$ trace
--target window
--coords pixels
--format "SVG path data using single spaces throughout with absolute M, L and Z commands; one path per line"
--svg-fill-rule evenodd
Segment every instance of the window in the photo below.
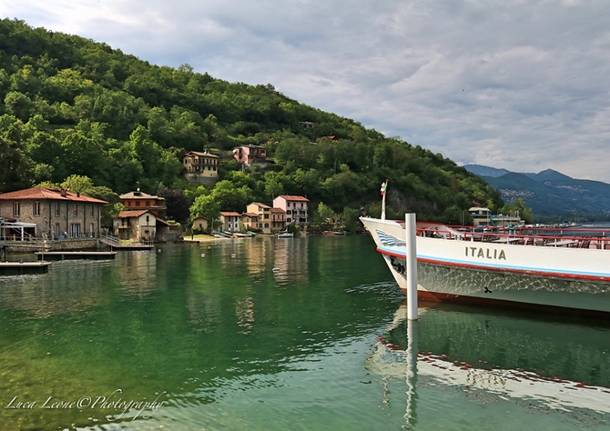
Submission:
M 139 206 L 138 207 L 140 206 L 140 201 L 135 201 L 135 206 Z
M 33 203 L 33 215 L 36 216 L 40 216 L 41 212 L 41 203 L 38 201 Z
M 81 228 L 79 223 L 74 223 L 70 224 L 70 236 L 73 237 L 78 237 L 80 236 Z
M 91 236 L 95 236 L 95 227 L 94 223 L 90 223 L 90 232 Z
M 94 205 L 91 205 L 91 216 L 94 216 L 94 207 L 95 209 Z
M 76 204 L 74 204 L 73 211 L 73 215 L 76 216 L 78 215 L 78 205 Z
M 149 215 L 146 216 L 146 220 L 147 226 L 149 223 L 149 219 L 150 219 Z
M 61 214 L 60 208 L 60 204 L 58 201 L 55 205 L 55 214 L 56 216 L 60 216 Z
M 13 216 L 20 216 L 20 203 L 18 202 L 14 202 L 13 205 Z

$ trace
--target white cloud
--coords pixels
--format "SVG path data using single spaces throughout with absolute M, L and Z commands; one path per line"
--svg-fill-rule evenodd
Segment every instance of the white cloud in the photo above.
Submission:
M 31 24 L 91 37 L 155 63 L 174 65 L 188 63 L 219 78 L 252 83 L 271 83 L 290 97 L 355 119 L 388 134 L 402 136 L 410 142 L 430 148 L 460 162 L 475 162 L 526 171 L 551 167 L 575 176 L 610 181 L 607 157 L 610 138 L 610 13 L 605 1 L 548 0 L 482 1 L 425 0 L 379 1 L 366 0 L 313 2 L 308 0 L 218 1 L 121 1 L 117 0 L 63 1 L 0 1 L 0 14 L 26 20 Z

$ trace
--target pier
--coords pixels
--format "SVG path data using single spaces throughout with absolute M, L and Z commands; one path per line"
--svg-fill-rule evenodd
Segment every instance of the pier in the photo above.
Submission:
M 115 259 L 117 252 L 111 251 L 56 251 L 54 252 L 36 252 L 35 254 L 39 260 L 49 259 L 50 260 L 106 260 Z
M 4 262 L 0 262 L 0 275 L 16 275 L 35 274 L 44 273 L 48 272 L 48 268 L 51 263 L 46 261 L 34 262 Z

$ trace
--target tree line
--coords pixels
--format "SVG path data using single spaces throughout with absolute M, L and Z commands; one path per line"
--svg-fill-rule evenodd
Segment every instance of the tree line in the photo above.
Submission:
M 379 183 L 389 178 L 388 215 L 396 218 L 407 209 L 418 212 L 421 218 L 458 222 L 467 208 L 475 203 L 497 209 L 503 205 L 499 194 L 478 178 L 444 157 L 396 138 L 389 138 L 354 121 L 304 105 L 281 94 L 270 85 L 231 83 L 194 71 L 188 64 L 176 68 L 156 66 L 103 44 L 79 37 L 31 27 L 21 21 L 0 19 L 0 162 L 4 168 L 0 173 L 0 192 L 41 183 L 61 184 L 74 175 L 89 177 L 92 187 L 103 187 L 116 195 L 139 187 L 148 192 L 165 195 L 171 216 L 183 223 L 198 212 L 220 209 L 242 211 L 251 200 L 271 201 L 278 194 L 305 194 L 316 208 L 320 202 L 333 212 L 353 219 L 355 213 L 379 213 Z M 214 150 L 222 156 L 219 182 L 212 187 L 194 186 L 183 179 L 181 158 L 186 150 Z M 264 169 L 255 167 L 244 171 L 229 155 L 232 148 L 247 144 L 264 145 L 273 164 Z

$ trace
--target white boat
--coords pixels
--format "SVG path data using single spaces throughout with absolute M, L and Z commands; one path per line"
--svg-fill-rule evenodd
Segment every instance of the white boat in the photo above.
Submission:
M 289 232 L 282 232 L 276 235 L 278 236 L 276 237 L 281 238 L 293 238 L 294 236 L 294 234 Z
M 600 231 L 595 231 L 597 236 L 587 236 L 587 230 L 560 235 L 493 232 L 468 231 L 436 223 L 418 223 L 416 240 L 418 269 L 418 295 L 424 299 L 437 300 L 469 300 L 473 302 L 504 301 L 513 305 L 566 307 L 581 310 L 610 313 L 610 238 Z M 398 221 L 361 217 L 362 222 L 375 241 L 376 249 L 383 257 L 399 286 L 406 290 L 405 267 L 406 248 L 404 223 Z

